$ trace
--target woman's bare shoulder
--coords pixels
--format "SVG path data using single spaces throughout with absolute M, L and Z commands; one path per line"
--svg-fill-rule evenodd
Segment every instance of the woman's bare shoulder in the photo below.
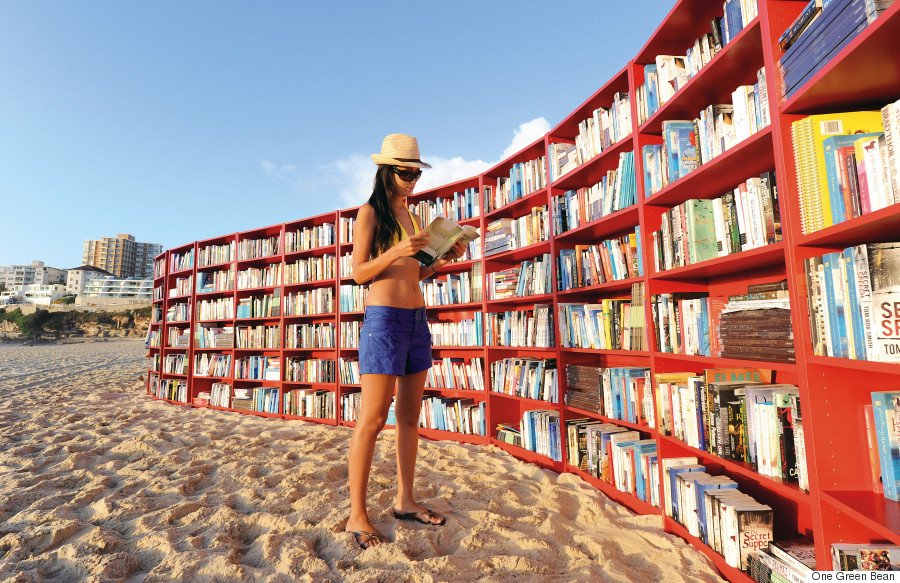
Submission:
M 368 202 L 363 204 L 358 208 L 357 215 L 357 219 L 369 219 L 375 217 L 375 208 Z

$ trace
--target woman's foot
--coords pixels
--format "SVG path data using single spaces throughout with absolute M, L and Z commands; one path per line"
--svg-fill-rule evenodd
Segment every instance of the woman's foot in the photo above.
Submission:
M 365 549 L 389 542 L 386 536 L 383 534 L 366 519 L 360 520 L 348 520 L 344 531 L 352 534 L 360 548 Z
M 356 542 L 360 548 L 364 550 L 388 542 L 385 536 L 381 533 L 377 531 L 348 531 L 353 535 Z
M 396 504 L 392 509 L 392 514 L 396 519 L 401 520 L 415 521 L 422 524 L 434 526 L 443 526 L 446 522 L 446 517 L 415 502 L 407 504 Z

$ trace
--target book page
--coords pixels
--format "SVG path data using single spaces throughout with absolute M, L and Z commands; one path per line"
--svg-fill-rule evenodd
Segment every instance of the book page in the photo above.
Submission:
M 424 264 L 429 265 L 446 254 L 457 240 L 462 240 L 466 243 L 477 238 L 479 234 L 477 230 L 470 226 L 462 227 L 453 220 L 438 216 L 422 232 L 428 235 L 428 241 L 423 249 L 416 253 L 415 258 Z

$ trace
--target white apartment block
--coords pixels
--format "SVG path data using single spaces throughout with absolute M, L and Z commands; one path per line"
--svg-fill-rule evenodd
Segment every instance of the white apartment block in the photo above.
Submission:
M 136 242 L 134 237 L 129 234 L 120 234 L 115 237 L 107 237 L 96 240 L 85 240 L 83 244 L 82 264 L 96 267 L 105 270 L 119 278 L 144 278 L 153 276 L 153 258 L 163 251 L 161 244 Z
M 88 265 L 81 265 L 83 266 L 68 270 L 66 285 L 66 293 L 72 295 L 81 295 L 86 285 L 90 282 L 96 279 L 113 276 L 110 272 Z
M 89 298 L 111 298 L 152 301 L 153 278 L 127 278 L 103 277 L 94 279 L 85 284 L 81 296 Z
M 65 286 L 61 284 L 58 283 L 54 284 L 32 284 L 26 285 L 21 288 L 19 300 L 21 303 L 48 306 L 54 301 L 61 298 L 65 295 Z
M 67 270 L 48 267 L 41 261 L 33 261 L 31 265 L 16 265 L 0 266 L 0 283 L 5 284 L 6 289 L 11 291 L 20 289 L 24 286 L 37 284 L 38 285 L 66 284 Z

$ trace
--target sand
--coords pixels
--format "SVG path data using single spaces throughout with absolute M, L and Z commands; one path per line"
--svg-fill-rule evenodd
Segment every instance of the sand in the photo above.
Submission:
M 437 528 L 397 522 L 388 514 L 395 491 L 394 432 L 384 431 L 376 451 L 369 496 L 374 523 L 394 542 L 362 552 L 343 531 L 348 509 L 345 457 L 351 430 L 169 405 L 146 398 L 140 377 L 145 366 L 143 343 L 134 339 L 34 346 L 0 344 L 0 581 L 182 582 L 473 581 L 488 582 L 721 581 L 702 555 L 679 538 L 661 531 L 659 517 L 635 516 L 574 476 L 555 474 L 518 461 L 499 449 L 422 440 L 416 485 L 418 499 L 449 517 L 448 526 Z

